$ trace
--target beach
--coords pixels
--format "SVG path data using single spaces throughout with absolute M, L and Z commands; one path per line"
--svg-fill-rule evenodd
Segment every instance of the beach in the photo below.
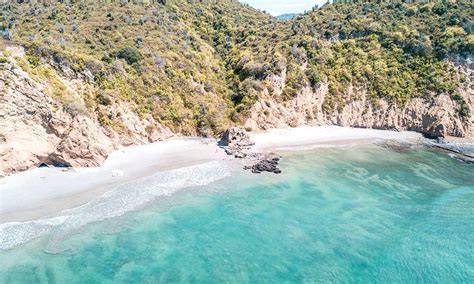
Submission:
M 156 173 L 206 164 L 211 162 L 230 163 L 236 164 L 237 161 L 226 155 L 223 150 L 219 148 L 215 139 L 188 138 L 176 138 L 165 141 L 141 146 L 133 146 L 113 152 L 101 167 L 93 168 L 66 169 L 62 168 L 40 168 L 16 174 L 0 180 L 0 223 L 17 222 L 38 219 L 58 212 L 85 204 L 122 184 L 152 176 Z M 412 132 L 399 132 L 369 129 L 362 129 L 331 126 L 305 127 L 283 129 L 278 129 L 261 132 L 249 133 L 255 144 L 253 150 L 257 152 L 277 152 L 281 150 L 302 150 L 315 147 L 349 146 L 362 143 L 371 143 L 382 140 L 395 140 L 415 142 L 423 137 L 419 134 Z
M 0 282 L 9 283 L 13 279 L 26 283 L 70 283 L 78 280 L 101 283 L 154 282 L 257 282 L 261 279 L 268 279 L 272 282 L 351 282 L 356 274 L 361 282 L 413 282 L 420 278 L 425 282 L 467 282 L 471 279 L 473 214 L 472 214 L 474 181 L 472 165 L 417 142 L 419 138 L 405 136 L 412 134 L 317 128 L 280 130 L 253 134 L 257 146 L 282 136 L 299 138 L 288 147 L 288 142 L 272 146 L 279 157 L 282 172 L 254 174 L 242 169 L 247 159 L 236 159 L 214 152 L 216 140 L 174 140 L 152 145 L 128 148 L 113 154 L 101 168 L 93 169 L 105 176 L 103 181 L 124 178 L 100 193 L 90 184 L 98 178 L 89 172 L 74 181 L 79 184 L 91 183 L 70 197 L 81 204 L 29 220 L 0 224 Z M 145 170 L 147 161 L 166 160 L 164 153 L 185 151 L 184 144 L 190 152 L 199 151 L 204 160 L 188 157 L 178 164 L 169 159 L 166 164 Z M 127 163 L 144 176 L 133 179 L 130 167 L 120 166 L 128 156 Z M 308 145 L 312 140 L 330 130 L 334 132 L 319 143 Z M 56 204 L 51 191 L 42 197 L 45 204 Z M 351 140 L 341 140 L 340 133 L 352 133 Z M 396 141 L 380 140 L 381 133 L 384 138 L 395 134 Z M 163 153 L 151 151 L 163 147 Z M 269 147 L 258 151 L 274 151 Z M 38 186 L 42 182 L 31 178 Z M 136 157 L 127 151 L 136 151 Z

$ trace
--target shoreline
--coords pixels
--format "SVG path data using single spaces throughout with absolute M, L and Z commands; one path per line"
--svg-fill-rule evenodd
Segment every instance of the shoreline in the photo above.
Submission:
M 101 167 L 95 168 L 64 169 L 58 168 L 40 168 L 24 172 L 0 179 L 0 224 L 5 224 L 11 222 L 22 222 L 44 218 L 59 212 L 84 205 L 125 184 L 147 178 L 159 173 L 167 172 L 202 165 L 212 162 L 225 162 L 235 164 L 239 162 L 228 155 L 217 145 L 216 139 L 192 138 L 174 138 L 168 140 L 146 145 L 129 147 L 113 152 Z M 422 139 L 422 135 L 414 132 L 402 132 L 333 126 L 309 126 L 296 128 L 277 129 L 261 132 L 249 132 L 251 139 L 256 142 L 251 151 L 258 152 L 285 151 L 292 150 L 296 151 L 321 147 L 348 146 L 364 143 L 371 143 L 382 140 L 392 140 L 409 141 L 415 143 Z
M 112 152 L 101 167 L 93 168 L 38 168 L 16 174 L 0 179 L 0 224 L 11 222 L 21 222 L 38 219 L 68 209 L 83 205 L 125 183 L 151 176 L 156 173 L 174 170 L 203 164 L 213 161 L 225 161 L 230 159 L 224 154 L 219 152 L 212 139 L 194 138 L 174 138 L 165 141 L 144 145 L 128 147 Z

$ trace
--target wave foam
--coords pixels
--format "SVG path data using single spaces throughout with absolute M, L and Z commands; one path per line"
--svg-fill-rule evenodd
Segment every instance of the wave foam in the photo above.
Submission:
M 129 182 L 118 186 L 99 197 L 81 206 L 75 208 L 64 210 L 47 218 L 24 222 L 16 222 L 0 224 L 0 250 L 7 250 L 30 241 L 50 232 L 56 228 L 61 227 L 62 230 L 73 230 L 90 223 L 121 216 L 130 211 L 135 210 L 159 196 L 168 196 L 184 188 L 206 185 L 230 175 L 229 167 L 225 163 L 215 161 L 207 163 L 158 173 L 149 177 Z

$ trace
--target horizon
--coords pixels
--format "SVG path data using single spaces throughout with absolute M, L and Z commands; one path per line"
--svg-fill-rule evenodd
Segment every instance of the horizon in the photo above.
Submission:
M 274 16 L 278 16 L 283 14 L 296 13 L 303 13 L 312 9 L 316 4 L 320 7 L 328 1 L 322 0 L 297 0 L 293 1 L 283 0 L 239 0 L 240 2 L 248 4 L 253 7 L 260 10 L 265 11 Z

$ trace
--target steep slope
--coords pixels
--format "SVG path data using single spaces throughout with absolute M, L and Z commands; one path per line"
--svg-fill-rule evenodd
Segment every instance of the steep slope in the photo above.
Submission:
M 97 5 L 83 1 L 76 3 L 9 3 L 0 5 L 2 15 L 0 29 L 4 37 L 0 44 L 0 107 L 1 111 L 0 134 L 1 171 L 10 172 L 36 166 L 41 162 L 78 166 L 97 165 L 118 146 L 153 142 L 173 134 L 215 136 L 231 125 L 239 124 L 255 130 L 309 124 L 334 124 L 348 126 L 414 130 L 433 136 L 473 136 L 472 113 L 474 109 L 473 66 L 474 41 L 472 27 L 474 6 L 468 1 L 411 4 L 383 3 L 339 3 L 327 5 L 289 21 L 280 21 L 235 0 L 167 0 L 152 4 L 104 3 Z M 30 140 L 41 141 L 32 147 Z
M 435 4 L 340 4 L 328 5 L 298 18 L 273 37 L 282 37 L 268 53 L 262 54 L 257 51 L 237 47 L 235 57 L 243 59 L 235 64 L 237 71 L 242 61 L 258 66 L 262 62 L 273 62 L 264 73 L 256 76 L 245 76 L 254 92 L 243 92 L 246 96 L 243 107 L 249 108 L 250 120 L 245 121 L 248 126 L 266 128 L 288 124 L 293 125 L 308 123 L 332 123 L 353 126 L 416 130 L 434 136 L 452 135 L 459 136 L 470 136 L 472 129 L 473 76 L 472 69 L 473 40 L 472 33 L 473 7 L 471 3 L 459 1 L 458 3 Z
M 99 104 L 104 96 L 113 102 L 128 101 L 135 103 L 139 114 L 149 113 L 156 119 L 179 133 L 209 135 L 226 129 L 229 92 L 226 81 L 226 73 L 221 56 L 225 51 L 226 46 L 244 30 L 251 32 L 253 25 L 272 20 L 270 16 L 262 14 L 235 1 L 166 1 L 166 5 L 161 4 L 145 5 L 105 3 L 101 5 L 87 4 L 3 4 L 4 27 L 8 26 L 13 41 L 25 45 L 29 63 L 40 66 L 51 57 L 64 69 L 70 69 L 77 73 L 87 73 L 91 82 L 97 84 L 98 94 L 90 104 Z
M 84 79 L 71 74 L 59 73 L 50 68 L 43 66 L 32 70 L 27 65 L 23 48 L 7 46 L 0 55 L 4 59 L 0 66 L 0 88 L 1 92 L 0 101 L 0 153 L 1 161 L 0 170 L 5 173 L 24 170 L 43 163 L 56 166 L 97 166 L 101 164 L 110 152 L 120 146 L 148 143 L 164 139 L 174 135 L 169 129 L 156 122 L 149 114 L 141 117 L 136 114 L 129 103 L 122 102 L 109 106 L 98 106 L 99 110 L 92 112 L 87 111 L 85 100 L 94 91 L 93 87 L 83 83 Z M 112 127 L 102 123 L 99 115 L 106 111 L 111 118 L 118 122 Z M 67 93 L 67 96 L 59 97 L 60 93 Z M 48 77 L 42 80 L 41 75 Z

